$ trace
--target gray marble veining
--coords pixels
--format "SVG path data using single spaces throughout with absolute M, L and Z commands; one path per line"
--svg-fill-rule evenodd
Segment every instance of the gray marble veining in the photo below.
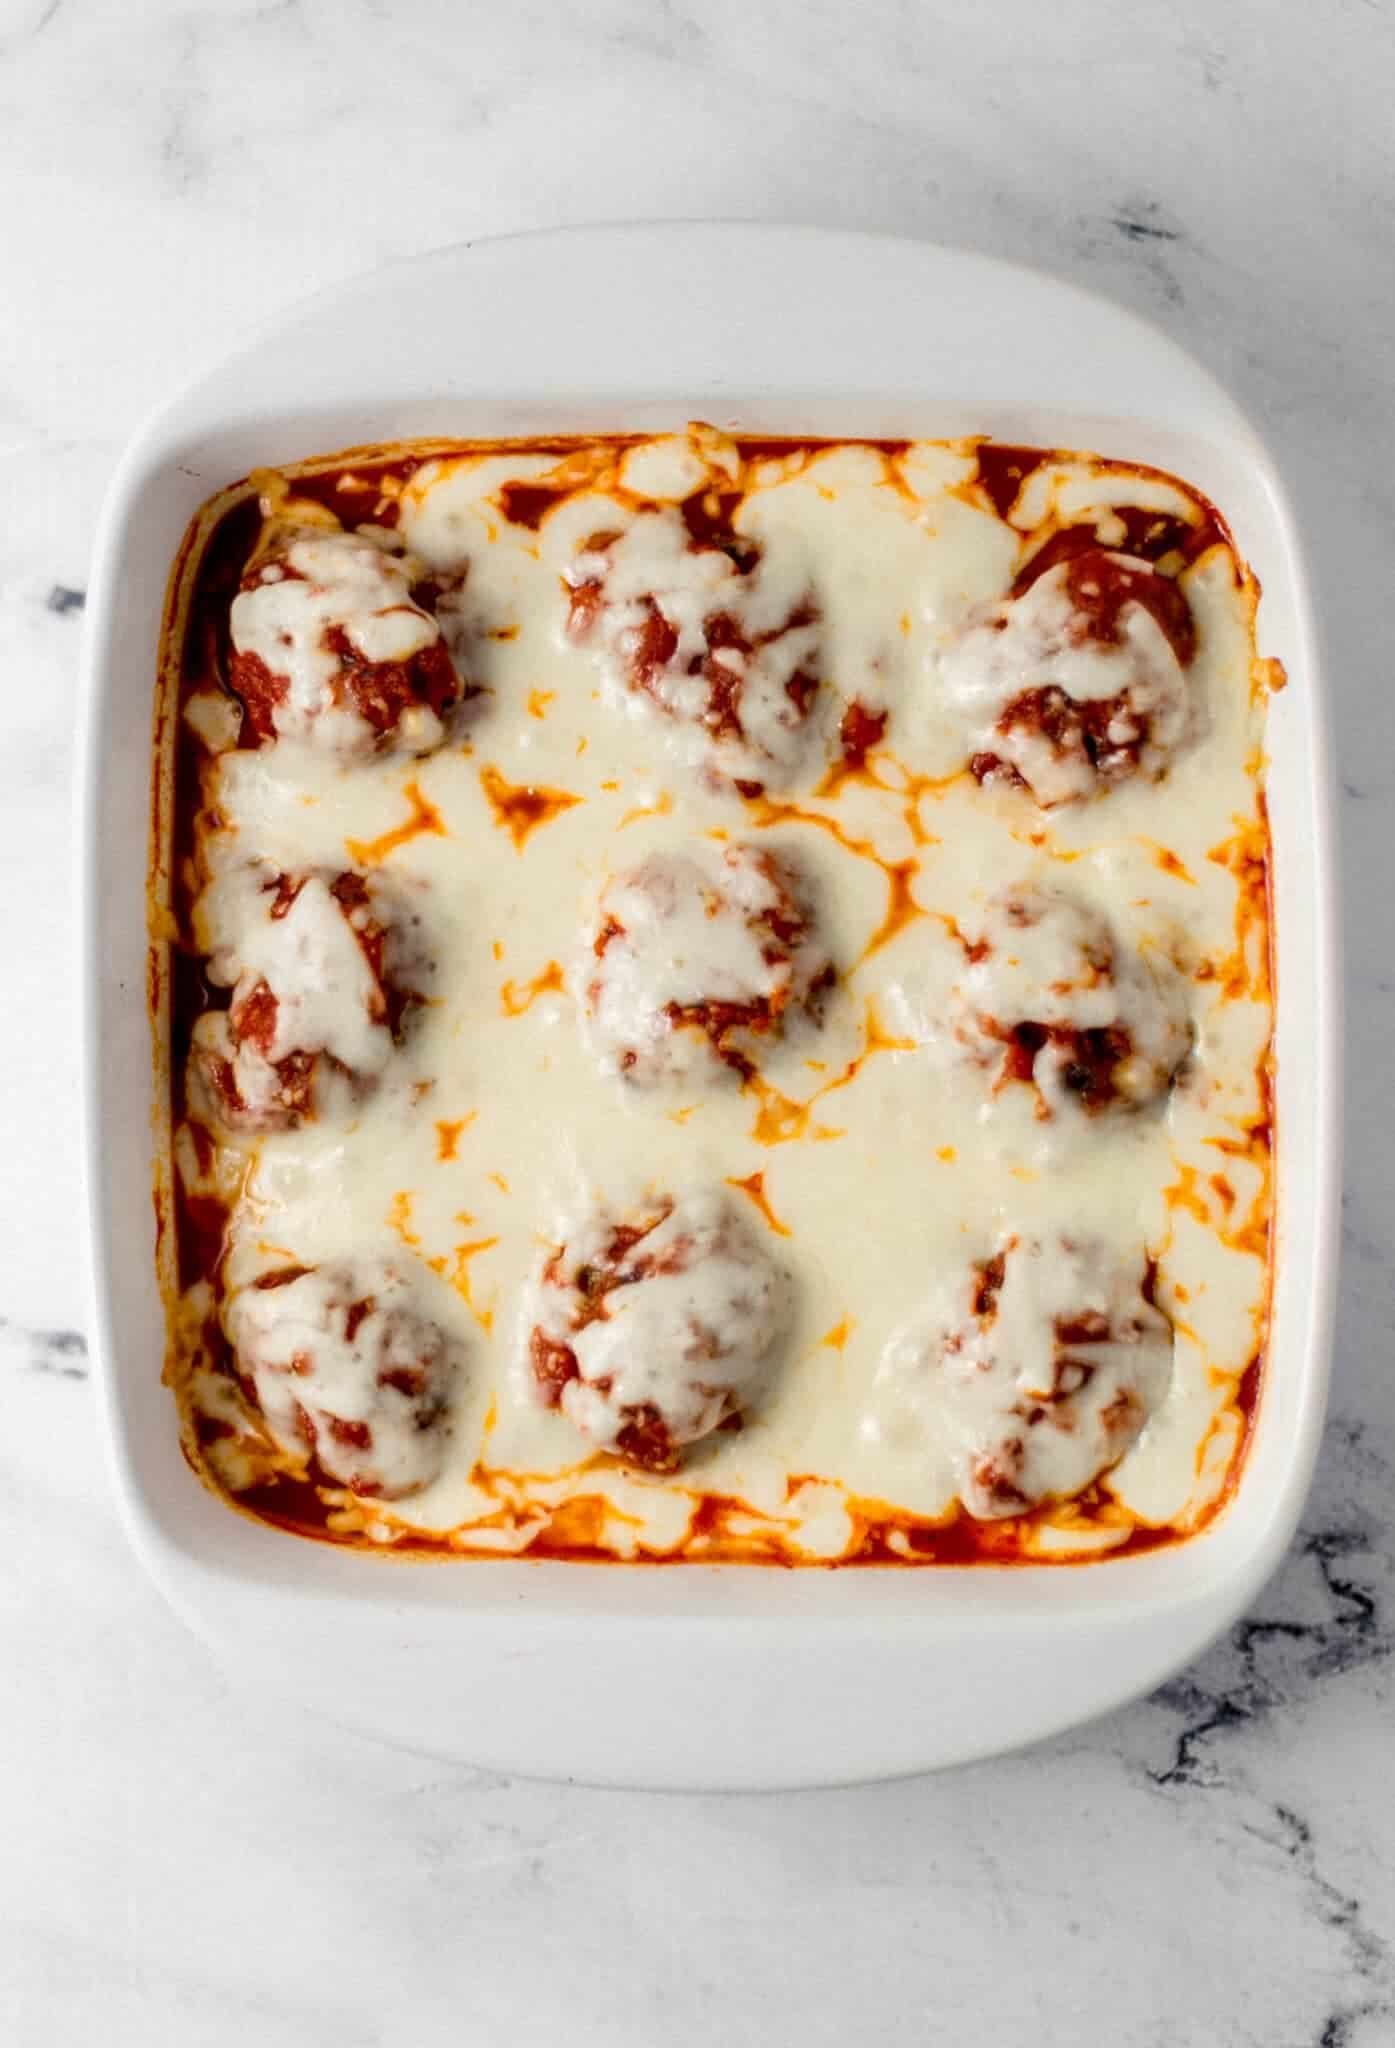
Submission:
M 1389 859 L 1395 702 L 1386 650 L 1395 487 L 1389 336 L 1395 329 L 1395 13 L 1381 0 L 1124 9 L 1102 0 L 945 9 L 814 0 L 383 5 L 365 1 L 0 0 L 0 844 L 7 883 L 7 990 L 0 1016 L 7 1252 L 0 1295 L 0 1682 L 0 2040 L 362 2048 L 411 2041 L 802 2042 L 1104 2039 L 1129 2048 L 1388 2048 L 1395 2040 L 1395 1797 L 1392 1793 L 1395 1187 L 1389 1131 L 1395 979 Z M 323 282 L 418 247 L 486 231 L 635 212 L 805 218 L 939 236 L 1052 268 L 1137 307 L 1207 361 L 1247 406 L 1290 474 L 1324 606 L 1342 784 L 1350 1001 L 1345 1258 L 1333 1411 L 1305 1524 L 1281 1572 L 1226 1641 L 1149 1700 L 1033 1753 L 906 1785 L 766 1800 L 650 1800 L 445 1771 L 298 1721 L 245 1675 L 217 1672 L 149 1590 L 117 1529 L 99 1453 L 81 1322 L 68 878 L 75 663 L 92 520 L 116 452 L 142 412 L 246 327 Z

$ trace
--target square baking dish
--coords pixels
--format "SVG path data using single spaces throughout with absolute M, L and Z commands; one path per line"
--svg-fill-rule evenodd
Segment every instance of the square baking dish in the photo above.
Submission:
M 1132 315 L 1041 275 L 936 245 L 805 229 L 699 223 L 564 230 L 455 247 L 372 274 L 294 312 L 159 412 L 120 464 L 101 521 L 86 621 L 79 832 L 86 1122 L 95 1353 L 117 1487 L 130 1536 L 165 1596 L 233 1669 L 349 1724 L 403 1745 L 501 1770 L 667 1788 L 769 1788 L 880 1777 L 948 1764 L 1037 1740 L 1152 1687 L 1201 1650 L 1253 1597 L 1289 1543 L 1308 1484 L 1324 1412 L 1334 1282 L 1338 1176 L 1338 991 L 1331 783 L 1316 633 L 1293 521 L 1272 461 L 1233 404 L 1188 356 Z M 736 1565 L 648 1567 L 527 1560 L 377 1560 L 289 1536 L 229 1510 L 188 1469 L 160 1367 L 167 1339 L 155 1265 L 154 1157 L 168 1136 L 153 1086 L 146 995 L 152 695 L 169 570 L 191 516 L 212 494 L 252 469 L 373 442 L 670 429 L 696 417 L 747 434 L 952 438 L 977 433 L 1019 443 L 1080 448 L 1173 470 L 1217 502 L 1260 581 L 1259 650 L 1288 671 L 1267 726 L 1276 950 L 1276 1257 L 1269 1347 L 1257 1421 L 1233 1501 L 1190 1541 L 1112 1562 L 1043 1567 L 819 1570 Z

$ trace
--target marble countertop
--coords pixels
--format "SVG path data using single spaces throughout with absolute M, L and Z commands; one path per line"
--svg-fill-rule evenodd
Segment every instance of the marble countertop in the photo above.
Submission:
M 1392 1799 L 1395 1175 L 1388 1123 L 1395 1018 L 1389 840 L 1394 712 L 1387 621 L 1395 516 L 1393 12 L 1375 0 L 1278 9 L 1255 0 L 944 9 L 807 0 L 596 0 L 588 6 L 257 0 L 0 0 L 0 851 L 8 886 L 8 988 L 0 1013 L 7 1244 L 0 1301 L 0 2039 L 19 2048 L 71 2041 L 349 2048 L 494 2040 L 624 2044 L 1106 2039 L 1117 2048 L 1388 2048 L 1395 2039 L 1395 1803 Z M 217 1670 L 146 1584 L 116 1523 L 88 1385 L 75 1231 L 79 1185 L 70 986 L 69 798 L 76 658 L 91 528 L 113 460 L 142 413 L 235 334 L 315 286 L 416 248 L 494 230 L 635 212 L 799 218 L 933 235 L 1046 266 L 1138 307 L 1206 361 L 1250 409 L 1293 479 L 1326 613 L 1343 787 L 1351 1058 L 1344 1274 L 1333 1409 L 1310 1508 L 1284 1568 L 1228 1640 L 1149 1700 L 1030 1754 L 892 1787 L 761 1799 L 651 1799 L 446 1770 L 302 1721 Z

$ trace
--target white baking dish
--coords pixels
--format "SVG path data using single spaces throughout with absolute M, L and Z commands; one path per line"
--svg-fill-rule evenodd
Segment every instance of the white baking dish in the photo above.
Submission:
M 86 1097 L 96 1360 L 122 1507 L 136 1547 L 172 1604 L 239 1672 L 392 1741 L 500 1769 L 658 1787 L 771 1787 L 875 1777 L 946 1764 L 1043 1737 L 1156 1684 L 1201 1649 L 1251 1600 L 1289 1542 L 1310 1476 L 1324 1408 L 1335 1261 L 1338 1095 L 1331 788 L 1318 650 L 1293 521 L 1272 462 L 1234 406 L 1189 358 L 1132 316 L 1047 278 L 963 252 L 889 239 L 783 228 L 694 224 L 580 229 L 457 247 L 389 269 L 316 299 L 196 384 L 145 426 L 118 471 L 102 518 L 87 614 L 81 828 Z M 151 1071 L 146 1004 L 146 871 L 153 683 L 166 578 L 186 525 L 201 501 L 252 467 L 400 437 L 481 436 L 677 425 L 694 416 L 754 432 L 947 436 L 976 432 L 1148 461 L 1178 472 L 1218 502 L 1261 581 L 1260 647 L 1288 668 L 1269 723 L 1278 969 L 1278 1254 L 1272 1339 L 1256 1431 L 1234 1503 L 1205 1534 L 1176 1547 L 1091 1567 L 842 1571 L 371 1559 L 286 1535 L 228 1510 L 185 1466 L 160 1365 L 165 1339 L 153 1257 Z

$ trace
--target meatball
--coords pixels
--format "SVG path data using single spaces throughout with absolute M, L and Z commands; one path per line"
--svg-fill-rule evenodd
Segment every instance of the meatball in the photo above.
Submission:
M 366 536 L 316 527 L 292 529 L 250 565 L 232 606 L 229 680 L 260 743 L 291 739 L 346 758 L 389 751 L 421 755 L 442 744 L 447 715 L 462 697 L 462 685 L 430 601 L 435 591 L 424 568 L 410 556 L 390 553 Z
M 620 1218 L 598 1204 L 577 1220 L 544 1262 L 530 1305 L 523 1374 L 535 1400 L 560 1409 L 597 1447 L 654 1472 L 672 1472 L 684 1447 L 739 1421 L 766 1378 L 771 1352 L 788 1318 L 791 1296 L 789 1277 L 764 1252 L 720 1197 L 703 1195 L 678 1200 L 665 1195 Z
M 230 1296 L 222 1315 L 238 1378 L 282 1450 L 313 1459 L 326 1479 L 361 1495 L 391 1500 L 418 1493 L 440 1474 L 450 1439 L 450 1407 L 458 1361 L 452 1339 L 418 1306 L 416 1286 L 399 1265 L 373 1257 L 270 1272 Z
M 810 919 L 791 871 L 775 856 L 748 844 L 729 845 L 716 867 L 679 854 L 656 854 L 606 884 L 586 960 L 586 1029 L 602 1064 L 638 1087 L 709 1080 L 729 1071 L 748 1078 L 760 1048 L 778 1038 L 795 1015 L 817 1022 L 835 972 L 811 935 Z
M 917 1386 L 921 1400 L 935 1407 L 939 1429 L 948 1433 L 959 1495 L 970 1516 L 983 1520 L 1012 1516 L 1080 1492 L 1131 1448 L 1168 1393 L 1172 1363 L 1172 1327 L 1152 1299 L 1152 1267 L 1142 1254 L 1126 1254 L 1093 1239 L 1006 1237 L 994 1254 L 965 1273 L 951 1301 L 893 1339 L 879 1372 Z
M 1189 605 L 1178 583 L 1144 560 L 1094 546 L 1028 568 L 1011 597 L 975 615 L 941 659 L 944 696 L 970 727 L 971 768 L 978 780 L 1023 786 L 1043 808 L 1091 797 L 1131 777 L 1158 780 L 1191 733 L 1194 711 L 1186 670 L 1195 653 L 1195 629 Z
M 591 535 L 564 573 L 570 593 L 569 632 L 574 639 L 592 648 L 609 687 L 630 706 L 651 705 L 687 737 L 692 757 L 749 793 L 790 780 L 803 748 L 818 687 L 819 614 L 802 553 L 788 545 L 770 549 L 741 535 L 689 521 L 677 507 L 641 511 L 623 530 Z
M 212 988 L 231 988 L 229 1007 L 209 1009 L 194 1024 L 190 1075 L 196 1098 L 225 1129 L 250 1135 L 291 1129 L 311 1119 L 348 1111 L 382 1078 L 412 1006 L 423 996 L 431 973 L 416 914 L 379 883 L 354 872 L 285 874 L 266 861 L 233 865 L 206 888 L 195 907 L 195 931 L 209 942 L 204 974 Z
M 968 968 L 953 992 L 953 1038 L 962 1051 L 990 1074 L 993 1094 L 1017 1082 L 1036 1091 L 1036 1114 L 1044 1120 L 1072 1110 L 1094 1114 L 1146 1105 L 1166 1093 L 1191 1048 L 1191 1027 L 1183 982 L 1166 960 L 1152 960 L 1119 943 L 1107 919 L 1082 900 L 1063 890 L 1022 883 L 989 903 L 978 940 L 968 943 Z

